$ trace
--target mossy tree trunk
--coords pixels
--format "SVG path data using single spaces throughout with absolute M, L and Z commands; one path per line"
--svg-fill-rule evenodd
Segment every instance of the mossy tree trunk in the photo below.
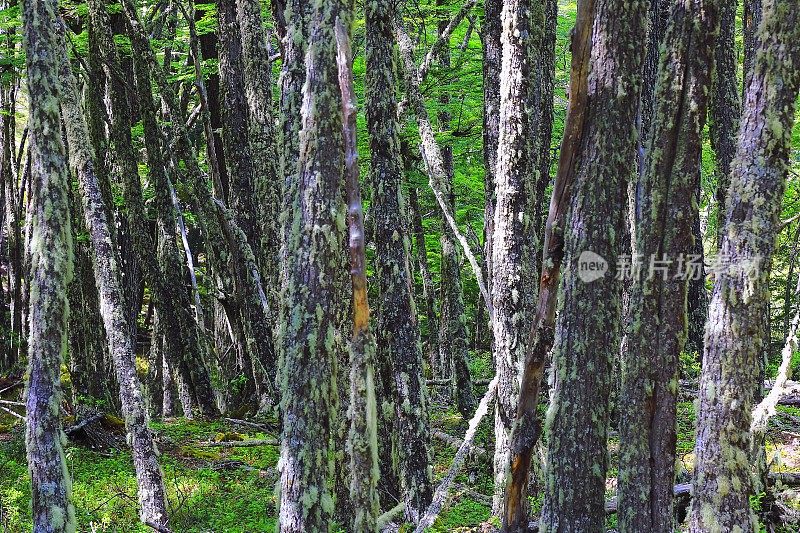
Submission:
M 61 132 L 61 117 L 58 106 L 59 92 L 58 69 L 59 54 L 54 53 L 53 35 L 58 6 L 54 0 L 27 1 L 22 4 L 23 46 L 26 56 L 31 164 L 30 187 L 31 216 L 29 256 L 30 262 L 28 365 L 25 395 L 26 411 L 26 429 L 25 440 L 32 492 L 31 507 L 33 530 L 44 533 L 68 533 L 76 531 L 76 515 L 71 501 L 72 493 L 71 480 L 63 448 L 64 436 L 60 420 L 62 397 L 60 370 L 67 344 L 68 306 L 67 293 L 72 271 L 72 232 L 70 223 L 69 192 L 70 179 Z
M 800 13 L 795 2 L 788 0 L 772 0 L 765 3 L 759 37 L 759 45 L 747 90 L 739 133 L 737 153 L 733 163 L 721 253 L 728 258 L 727 267 L 717 274 L 710 307 L 701 380 L 690 531 L 750 531 L 756 529 L 756 520 L 749 502 L 753 486 L 750 452 L 753 396 L 760 379 L 759 364 L 768 335 L 764 318 L 769 299 L 768 276 L 777 233 L 781 224 L 779 217 L 785 186 L 796 100 L 800 86 Z
M 367 105 L 366 110 L 371 156 L 370 175 L 373 191 L 371 212 L 374 218 L 375 261 L 379 291 L 377 334 L 380 361 L 387 365 L 385 389 L 391 392 L 390 404 L 394 411 L 394 427 L 384 427 L 383 439 L 388 440 L 391 430 L 395 429 L 401 487 L 408 521 L 416 522 L 429 504 L 432 495 L 431 488 L 427 393 L 423 372 L 423 364 L 410 264 L 410 236 L 407 229 L 406 210 L 402 191 L 403 167 L 397 117 L 396 78 L 393 56 L 394 40 L 392 29 L 395 13 L 393 4 L 387 0 L 379 0 L 368 5 L 366 12 L 367 30 Z
M 543 27 L 543 3 L 538 0 L 512 0 L 504 3 L 502 13 L 502 63 L 500 81 L 499 133 L 497 151 L 497 165 L 494 178 L 496 203 L 494 216 L 491 269 L 491 292 L 494 309 L 493 332 L 494 336 L 493 351 L 496 372 L 498 379 L 494 426 L 495 432 L 493 513 L 501 515 L 509 470 L 509 447 L 518 394 L 518 366 L 528 348 L 529 330 L 525 328 L 532 316 L 531 301 L 527 296 L 531 272 L 533 250 L 529 245 L 529 234 L 534 232 L 530 205 L 535 199 L 530 197 L 540 169 L 535 164 L 534 152 L 538 145 L 537 125 L 533 124 L 532 95 L 536 88 L 529 81 L 537 66 L 535 51 L 541 43 Z
M 634 270 L 627 349 L 623 351 L 620 411 L 619 524 L 623 531 L 673 531 L 672 509 L 675 456 L 679 358 L 687 334 L 686 307 L 689 278 L 703 275 L 696 258 L 692 258 L 695 248 L 694 222 L 699 220 L 696 194 L 704 125 L 715 52 L 715 36 L 718 20 L 715 2 L 675 2 L 672 8 L 657 71 L 653 113 L 648 129 L 644 170 L 639 181 L 635 249 L 644 264 Z M 663 270 L 656 271 L 655 261 L 662 261 Z
M 570 220 L 565 231 L 565 270 L 561 286 L 563 301 L 557 321 L 553 351 L 554 387 L 547 415 L 548 449 L 544 503 L 539 530 L 567 532 L 602 531 L 605 519 L 605 485 L 607 464 L 607 439 L 612 360 L 618 355 L 621 306 L 621 285 L 609 271 L 595 280 L 582 269 L 582 262 L 597 260 L 595 254 L 611 265 L 616 265 L 626 222 L 626 199 L 628 183 L 635 173 L 635 119 L 644 49 L 635 45 L 645 40 L 648 4 L 644 1 L 596 0 L 585 121 L 575 173 Z
M 305 56 L 305 83 L 302 89 L 298 140 L 299 145 L 296 181 L 288 188 L 291 222 L 285 225 L 287 262 L 284 271 L 286 283 L 282 331 L 281 400 L 283 423 L 280 466 L 279 531 L 286 532 L 325 531 L 330 527 L 334 502 L 328 482 L 331 472 L 328 455 L 331 440 L 336 437 L 338 423 L 336 375 L 342 336 L 341 325 L 345 322 L 347 289 L 344 250 L 347 208 L 343 198 L 343 147 L 340 91 L 337 83 L 336 44 L 333 27 L 338 16 L 348 19 L 341 11 L 345 8 L 338 2 L 326 0 L 300 9 L 310 11 L 311 17 L 300 17 L 310 23 L 308 47 Z M 301 32 L 299 27 L 291 27 L 290 33 Z M 292 101 L 300 102 L 298 93 Z

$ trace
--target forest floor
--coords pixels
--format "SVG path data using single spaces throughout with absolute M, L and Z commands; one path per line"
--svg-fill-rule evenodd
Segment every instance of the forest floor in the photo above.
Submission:
M 169 495 L 171 524 L 175 532 L 234 532 L 249 533 L 273 531 L 276 521 L 275 491 L 279 453 L 277 445 L 222 447 L 217 442 L 275 441 L 279 429 L 274 421 L 262 421 L 262 428 L 228 420 L 216 421 L 187 420 L 180 418 L 151 423 L 161 452 L 161 462 Z M 80 532 L 152 531 L 137 521 L 136 483 L 130 454 L 123 450 L 93 450 L 85 444 L 70 440 L 65 454 L 73 477 L 73 495 Z M 491 464 L 493 421 L 489 415 L 481 424 L 475 443 L 478 449 L 470 457 L 456 480 L 449 503 L 430 531 L 491 531 L 495 524 L 490 517 L 492 486 Z M 16 533 L 31 530 L 29 499 L 30 485 L 25 458 L 23 423 L 3 411 L 0 415 L 0 532 Z M 779 413 L 771 422 L 767 446 L 772 472 L 800 473 L 800 408 L 779 407 Z M 455 454 L 457 442 L 467 427 L 461 416 L 447 406 L 441 392 L 434 391 L 431 400 L 431 418 L 434 458 L 434 475 L 437 480 L 444 476 Z M 694 409 L 691 400 L 679 404 L 677 483 L 689 482 L 693 460 L 694 434 Z M 800 513 L 800 492 L 796 486 L 779 488 L 779 502 L 784 513 Z M 618 444 L 616 431 L 611 431 L 609 443 L 610 460 L 607 498 L 614 498 Z M 22 392 L 19 386 L 13 395 L 3 394 L 4 400 L 19 401 Z M 534 514 L 539 512 L 542 500 L 540 496 L 531 500 Z M 615 515 L 610 513 L 607 522 L 609 530 L 615 527 Z M 759 511 L 763 502 L 754 498 L 753 505 Z M 797 531 L 797 525 L 775 531 Z

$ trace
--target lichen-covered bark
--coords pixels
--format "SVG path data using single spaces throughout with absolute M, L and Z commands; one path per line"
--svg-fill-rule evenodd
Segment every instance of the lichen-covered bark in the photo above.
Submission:
M 31 164 L 30 185 L 31 219 L 29 251 L 30 269 L 28 361 L 26 392 L 26 429 L 25 440 L 31 484 L 32 523 L 34 531 L 44 533 L 72 533 L 76 531 L 76 516 L 71 500 L 71 481 L 63 448 L 65 437 L 62 431 L 60 416 L 62 393 L 60 382 L 60 369 L 67 343 L 68 306 L 67 289 L 72 273 L 72 236 L 70 224 L 69 195 L 70 180 L 61 132 L 59 107 L 58 56 L 53 48 L 52 33 L 58 2 L 29 0 L 22 3 L 23 47 L 26 56 Z
M 280 464 L 279 531 L 287 532 L 324 531 L 329 528 L 334 502 L 327 482 L 331 471 L 328 459 L 330 438 L 335 437 L 337 422 L 337 364 L 342 333 L 339 328 L 344 323 L 346 286 L 343 251 L 347 209 L 342 194 L 343 147 L 339 89 L 337 85 L 336 47 L 334 24 L 343 6 L 332 0 L 325 0 L 311 6 L 308 49 L 305 58 L 306 71 L 300 120 L 297 184 L 289 188 L 291 207 L 285 250 L 289 255 L 285 275 L 284 321 L 281 325 L 282 364 L 280 369 L 281 399 L 283 422 Z
M 530 285 L 533 249 L 529 245 L 529 236 L 533 231 L 530 206 L 532 189 L 531 182 L 537 180 L 539 168 L 534 166 L 535 157 L 532 153 L 536 148 L 537 131 L 532 123 L 531 94 L 534 90 L 529 78 L 536 67 L 534 52 L 541 42 L 543 21 L 543 6 L 540 0 L 511 0 L 504 3 L 502 13 L 502 65 L 500 79 L 499 131 L 495 180 L 496 201 L 491 266 L 491 294 L 495 312 L 492 324 L 494 337 L 493 352 L 498 385 L 495 409 L 494 495 L 493 512 L 498 515 L 502 512 L 510 457 L 509 447 L 518 394 L 518 365 L 528 348 L 529 330 L 524 327 L 531 319 L 532 301 L 527 296 Z
M 99 183 L 94 168 L 88 129 L 80 103 L 75 80 L 70 69 L 62 27 L 58 33 L 56 44 L 60 58 L 61 104 L 70 150 L 70 162 L 78 177 L 83 204 L 84 222 L 88 232 L 94 259 L 94 269 L 101 312 L 120 392 L 121 405 L 137 478 L 141 520 L 166 528 L 168 522 L 165 490 L 157 452 L 149 426 L 142 393 L 135 366 L 135 351 L 125 310 L 117 251 L 114 246 Z
M 721 253 L 729 258 L 729 267 L 717 275 L 710 306 L 701 380 L 690 527 L 691 532 L 743 532 L 758 529 L 748 498 L 752 493 L 752 472 L 749 458 L 751 437 L 750 428 L 754 392 L 759 381 L 759 360 L 766 337 L 765 310 L 769 298 L 768 277 L 771 258 L 780 222 L 779 217 L 785 184 L 796 98 L 800 87 L 800 13 L 795 2 L 788 0 L 768 0 L 764 5 L 759 47 L 747 90 L 739 133 L 737 154 L 733 164 Z
M 547 415 L 548 447 L 545 498 L 540 525 L 541 532 L 602 531 L 605 517 L 605 477 L 607 466 L 608 397 L 610 391 L 612 362 L 619 350 L 619 327 L 621 307 L 621 286 L 608 271 L 599 279 L 580 279 L 581 254 L 591 251 L 616 266 L 626 217 L 626 198 L 628 182 L 635 172 L 635 115 L 644 50 L 635 44 L 645 40 L 647 1 L 598 0 L 593 31 L 585 124 L 575 174 L 570 220 L 565 230 L 565 271 L 561 286 L 562 302 L 556 326 L 553 351 L 554 387 Z
M 400 479 L 406 519 L 416 523 L 429 504 L 432 496 L 427 401 L 416 308 L 413 297 L 413 282 L 409 262 L 410 237 L 408 233 L 405 214 L 406 209 L 401 187 L 403 172 L 397 115 L 396 82 L 393 58 L 394 38 L 391 30 L 396 7 L 388 0 L 379 0 L 367 5 L 366 13 L 367 33 L 366 58 L 367 66 L 366 111 L 371 153 L 370 175 L 373 191 L 371 213 L 374 219 L 375 263 L 380 296 L 378 308 L 377 339 L 379 360 L 389 365 L 391 400 L 394 409 Z M 390 428 L 384 428 L 384 439 L 388 440 Z
M 627 349 L 623 351 L 620 410 L 619 523 L 621 531 L 646 531 L 671 532 L 675 453 L 679 356 L 686 338 L 686 302 L 689 276 L 703 273 L 688 274 L 687 263 L 694 250 L 694 222 L 698 220 L 696 192 L 704 125 L 714 58 L 714 38 L 718 22 L 716 2 L 698 0 L 674 3 L 664 38 L 656 79 L 653 116 L 648 128 L 645 168 L 639 181 L 635 249 L 645 263 L 637 270 L 630 296 L 630 321 L 627 334 Z M 667 259 L 666 271 L 656 271 L 651 260 Z
M 735 44 L 737 0 L 720 0 L 719 5 L 719 34 L 716 41 L 714 77 L 712 87 L 712 96 L 709 107 L 709 121 L 710 137 L 716 160 L 717 187 L 716 191 L 717 209 L 717 244 L 721 241 L 726 212 L 725 203 L 731 168 L 736 149 L 736 135 L 740 116 L 739 87 L 737 77 L 738 63 Z

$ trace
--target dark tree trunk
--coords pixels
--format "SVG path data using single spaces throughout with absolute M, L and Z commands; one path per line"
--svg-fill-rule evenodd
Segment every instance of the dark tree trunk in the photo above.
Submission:
M 716 191 L 717 209 L 717 244 L 721 244 L 726 212 L 725 202 L 732 164 L 736 149 L 736 138 L 740 116 L 739 87 L 737 77 L 738 64 L 735 44 L 737 0 L 720 0 L 719 5 L 719 35 L 716 41 L 714 74 L 711 99 L 709 107 L 709 121 L 711 142 L 716 158 L 716 169 L 717 187 Z
M 562 282 L 563 305 L 557 320 L 553 350 L 554 388 L 547 416 L 548 452 L 545 498 L 540 526 L 543 531 L 602 531 L 605 519 L 605 486 L 607 463 L 607 439 L 612 360 L 618 355 L 621 305 L 621 285 L 610 272 L 595 280 L 591 270 L 582 270 L 585 261 L 606 261 L 608 265 L 616 265 L 626 222 L 626 198 L 628 182 L 635 173 L 635 118 L 644 50 L 635 44 L 645 41 L 647 19 L 647 1 L 597 0 L 592 43 L 585 126 L 581 140 L 580 157 L 574 170 L 575 179 L 569 224 L 565 232 L 565 275 Z
M 423 362 L 413 294 L 413 280 L 410 267 L 410 236 L 407 229 L 405 209 L 401 187 L 403 172 L 397 116 L 396 83 L 393 58 L 394 38 L 392 32 L 395 9 L 389 0 L 379 0 L 368 5 L 366 12 L 367 32 L 366 60 L 367 64 L 367 122 L 370 138 L 372 197 L 372 215 L 374 219 L 375 261 L 379 291 L 377 330 L 378 358 L 389 368 L 383 374 L 390 374 L 389 383 L 385 388 L 391 391 L 394 410 L 399 474 L 407 521 L 416 522 L 429 504 L 432 496 L 431 483 L 427 394 L 423 372 Z M 387 440 L 392 427 L 384 427 L 383 439 Z
M 686 302 L 689 277 L 703 277 L 701 257 L 690 256 L 696 250 L 694 221 L 699 222 L 696 199 L 702 139 L 714 58 L 717 11 L 713 3 L 697 2 L 674 4 L 662 44 L 654 96 L 653 118 L 649 125 L 645 165 L 638 187 L 635 251 L 642 259 L 641 268 L 634 268 L 627 350 L 623 352 L 620 432 L 619 525 L 625 531 L 673 531 L 672 508 L 674 477 L 679 357 L 686 337 Z
M 750 531 L 758 528 L 749 502 L 752 491 L 752 467 L 750 459 L 751 425 L 754 392 L 759 382 L 759 363 L 768 334 L 764 318 L 769 299 L 768 278 L 785 185 L 796 99 L 800 85 L 800 12 L 793 1 L 775 0 L 765 6 L 757 53 L 746 95 L 736 157 L 733 164 L 721 253 L 727 257 L 726 268 L 718 270 L 711 302 L 701 380 L 690 531 Z

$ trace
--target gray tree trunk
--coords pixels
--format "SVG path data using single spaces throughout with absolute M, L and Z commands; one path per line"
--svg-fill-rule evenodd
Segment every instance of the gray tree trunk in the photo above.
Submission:
M 547 415 L 548 447 L 545 498 L 539 530 L 566 532 L 602 531 L 605 518 L 605 485 L 607 464 L 608 398 L 610 392 L 612 360 L 618 355 L 621 303 L 621 286 L 609 271 L 597 280 L 587 276 L 591 271 L 581 270 L 581 263 L 598 259 L 586 253 L 597 254 L 610 265 L 616 265 L 626 222 L 626 198 L 628 182 L 635 174 L 635 118 L 644 49 L 636 44 L 645 40 L 648 4 L 644 1 L 597 0 L 590 61 L 586 125 L 582 136 L 580 157 L 577 164 L 569 225 L 565 230 L 565 269 L 562 285 L 563 303 L 557 320 L 553 350 L 554 388 Z
M 635 243 L 636 253 L 641 255 L 641 268 L 635 269 L 630 300 L 630 320 L 627 349 L 623 352 L 621 393 L 619 503 L 618 522 L 622 532 L 651 531 L 670 533 L 673 529 L 672 517 L 679 359 L 686 337 L 686 304 L 689 276 L 702 276 L 700 257 L 690 258 L 695 251 L 694 222 L 698 220 L 696 195 L 702 139 L 715 51 L 714 38 L 718 22 L 716 5 L 712 2 L 676 2 L 671 11 L 655 81 L 653 119 L 649 124 L 644 169 L 639 183 Z M 664 270 L 658 270 L 655 261 L 664 261 Z
M 83 205 L 85 227 L 88 231 L 94 257 L 94 270 L 102 315 L 110 352 L 114 362 L 116 377 L 120 385 L 120 399 L 137 479 L 141 520 L 166 528 L 168 522 L 165 490 L 157 453 L 149 427 L 145 406 L 135 366 L 135 351 L 125 311 L 118 256 L 114 247 L 99 184 L 94 169 L 88 130 L 80 103 L 75 81 L 69 66 L 62 27 L 58 33 L 57 52 L 61 65 L 61 105 L 69 143 L 71 164 L 78 176 Z
M 758 528 L 748 500 L 752 492 L 752 467 L 750 459 L 751 423 L 754 393 L 759 380 L 759 361 L 767 335 L 764 317 L 769 298 L 768 278 L 785 185 L 796 99 L 800 85 L 800 13 L 794 1 L 773 0 L 765 3 L 759 46 L 746 94 L 736 157 L 733 164 L 721 253 L 727 257 L 727 267 L 717 274 L 710 307 L 701 380 L 690 531 L 751 531 Z
M 528 81 L 537 67 L 535 51 L 541 43 L 543 31 L 543 3 L 538 0 L 511 0 L 504 3 L 502 13 L 502 64 L 500 80 L 499 130 L 495 178 L 495 204 L 491 268 L 491 292 L 494 309 L 493 332 L 494 336 L 493 353 L 498 382 L 495 409 L 495 437 L 493 514 L 501 515 L 510 464 L 510 438 L 518 397 L 518 366 L 527 351 L 530 330 L 524 326 L 531 320 L 533 307 L 528 295 L 531 279 L 537 278 L 531 271 L 534 249 L 529 244 L 529 235 L 535 231 L 531 213 L 532 192 L 540 170 L 535 164 L 535 153 L 538 148 L 537 124 L 532 123 L 533 114 L 531 93 L 536 88 Z

